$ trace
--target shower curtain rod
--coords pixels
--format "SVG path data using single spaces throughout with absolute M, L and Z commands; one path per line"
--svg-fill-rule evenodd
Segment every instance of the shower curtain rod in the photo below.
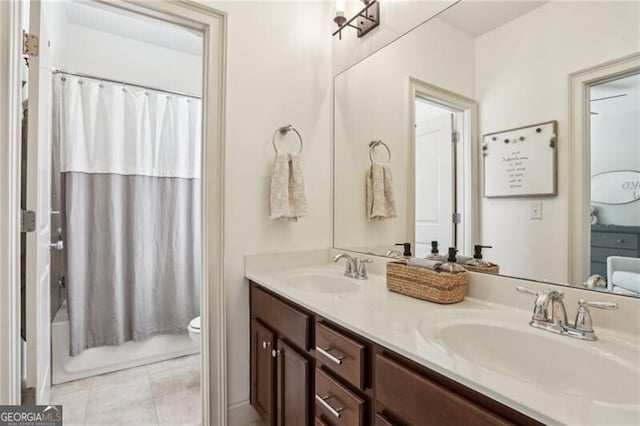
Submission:
M 167 90 L 132 83 L 89 75 L 80 73 L 70 72 L 54 68 L 52 70 L 52 74 L 64 74 L 84 78 L 101 81 L 128 86 L 140 88 L 157 92 L 165 93 L 180 96 L 201 100 L 201 97 L 189 93 Z

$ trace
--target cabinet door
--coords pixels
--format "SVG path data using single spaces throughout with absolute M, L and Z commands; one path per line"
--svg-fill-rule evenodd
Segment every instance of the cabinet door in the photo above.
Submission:
M 299 426 L 308 425 L 310 421 L 309 408 L 309 394 L 310 390 L 309 373 L 310 362 L 283 341 L 278 339 L 276 355 L 277 363 L 277 400 L 278 422 L 278 426 Z
M 274 404 L 275 384 L 274 378 L 275 370 L 275 365 L 272 351 L 275 347 L 275 337 L 274 333 L 255 319 L 251 323 L 251 391 L 251 404 L 264 419 L 272 420 L 268 423 L 272 424 L 275 418 Z

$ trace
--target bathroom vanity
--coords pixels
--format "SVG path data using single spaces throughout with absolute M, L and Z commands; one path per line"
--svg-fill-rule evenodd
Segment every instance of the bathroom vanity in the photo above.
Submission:
M 422 365 L 408 359 L 399 354 L 288 300 L 253 282 L 250 289 L 251 305 L 251 404 L 269 424 L 300 425 L 308 424 L 325 425 L 366 425 L 443 424 L 504 425 L 511 424 L 529 425 L 540 423 L 533 419 Z
M 447 305 L 426 302 L 388 291 L 384 274 L 387 259 L 377 257 L 369 264 L 368 279 L 360 280 L 343 276 L 343 266 L 329 263 L 336 250 L 247 256 L 245 274 L 249 285 L 250 314 L 251 403 L 260 416 L 275 425 L 345 425 L 504 424 L 637 424 L 640 420 L 640 373 L 636 367 L 640 354 L 639 327 L 623 319 L 640 315 L 640 305 L 632 298 L 598 294 L 599 301 L 619 303 L 619 311 L 592 310 L 593 324 L 598 340 L 590 342 L 556 334 L 529 326 L 535 298 L 517 291 L 521 281 L 471 272 L 469 294 L 463 302 Z M 596 293 L 578 289 L 566 289 L 564 301 L 571 321 L 576 315 L 579 300 Z M 548 285 L 530 282 L 526 285 L 538 293 L 554 288 Z

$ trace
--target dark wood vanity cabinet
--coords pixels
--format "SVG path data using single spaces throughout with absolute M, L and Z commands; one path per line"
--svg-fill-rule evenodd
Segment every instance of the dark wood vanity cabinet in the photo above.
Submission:
M 274 399 L 273 399 L 275 387 L 275 360 L 272 355 L 272 351 L 276 346 L 275 334 L 257 320 L 251 320 L 251 401 L 253 406 L 263 418 L 268 419 L 272 418 L 274 411 Z
M 387 426 L 422 425 L 540 425 L 536 421 L 508 407 L 393 352 L 302 308 L 252 282 L 250 296 L 251 328 L 251 404 L 269 425 L 288 426 L 314 425 L 319 426 L 359 426 L 364 425 Z

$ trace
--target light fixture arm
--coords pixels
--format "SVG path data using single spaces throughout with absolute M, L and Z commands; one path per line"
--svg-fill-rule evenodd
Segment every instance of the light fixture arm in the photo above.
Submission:
M 338 26 L 337 30 L 332 34 L 333 36 L 338 35 L 340 40 L 342 35 L 342 31 L 348 27 L 356 29 L 358 37 L 362 37 L 380 24 L 380 11 L 379 2 L 376 0 L 363 0 L 366 6 L 351 18 L 347 20 L 342 11 L 337 11 L 334 21 Z

